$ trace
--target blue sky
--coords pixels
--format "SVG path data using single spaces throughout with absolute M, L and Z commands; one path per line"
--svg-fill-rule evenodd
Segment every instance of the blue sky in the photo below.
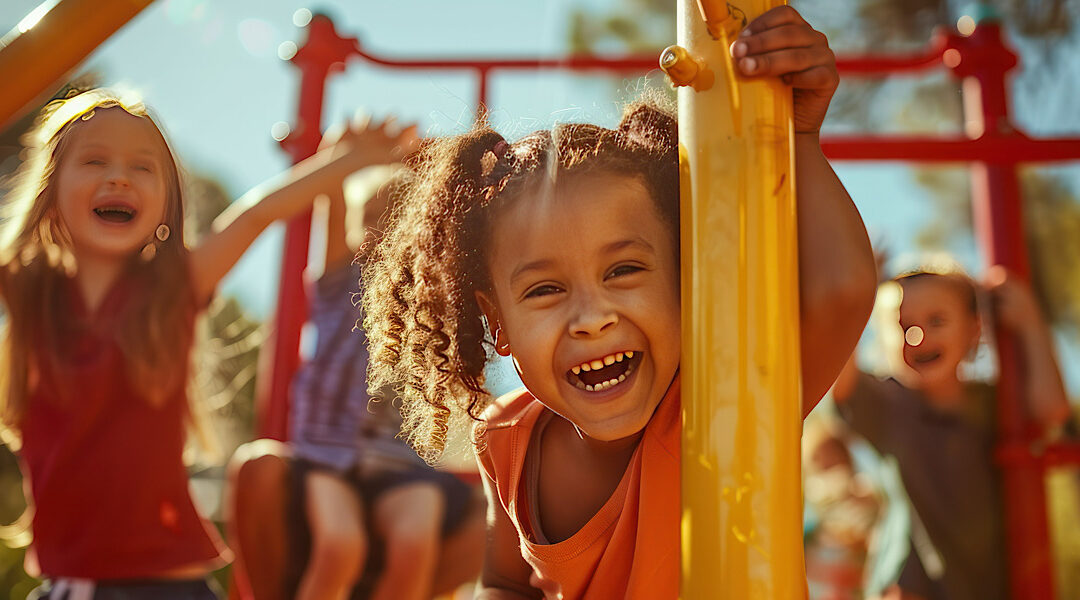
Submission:
M 105 83 L 138 89 L 159 116 L 179 156 L 189 169 L 218 177 L 234 197 L 288 167 L 288 161 L 269 133 L 275 122 L 292 122 L 296 104 L 298 72 L 277 56 L 280 42 L 299 39 L 292 17 L 304 5 L 330 13 L 342 34 L 358 36 L 366 47 L 390 56 L 555 56 L 564 52 L 569 10 L 576 6 L 616 6 L 617 0 L 502 2 L 495 0 L 459 0 L 452 5 L 440 0 L 411 0 L 404 2 L 328 1 L 308 6 L 300 0 L 158 0 L 100 47 L 82 66 L 102 73 Z M 328 86 L 325 118 L 340 119 L 360 106 L 377 115 L 396 114 L 402 121 L 417 121 L 428 134 L 454 133 L 468 127 L 475 102 L 473 79 L 469 73 L 396 73 L 355 61 Z M 603 77 L 543 73 L 498 75 L 492 81 L 493 122 L 510 137 L 563 120 L 585 120 L 611 125 L 618 116 L 618 101 L 637 85 Z M 875 240 L 883 240 L 895 255 L 915 251 L 914 236 L 933 216 L 932 204 L 907 167 L 896 164 L 840 164 L 836 168 L 860 209 Z M 1064 135 L 1080 131 L 1080 117 L 1067 109 L 1073 97 L 1063 79 L 1080 77 L 1077 61 L 1063 62 L 1056 75 L 1034 81 L 1020 77 L 1015 83 L 1018 121 L 1033 134 Z M 223 293 L 236 295 L 253 314 L 264 318 L 272 309 L 276 291 L 280 228 L 273 228 L 256 243 L 222 286 Z M 5 0 L 0 6 L 0 32 L 6 32 L 39 3 L 35 0 Z M 977 272 L 980 262 L 971 240 L 960 236 L 950 248 L 965 266 Z M 836 0 L 803 1 L 807 14 L 820 13 Z M 1045 58 L 1046 48 L 1024 48 L 1026 61 Z M 1064 347 L 1063 363 L 1080 364 L 1080 352 Z M 1073 395 L 1080 393 L 1080 377 L 1069 371 Z M 1071 39 L 1059 51 L 1075 53 L 1076 39 Z

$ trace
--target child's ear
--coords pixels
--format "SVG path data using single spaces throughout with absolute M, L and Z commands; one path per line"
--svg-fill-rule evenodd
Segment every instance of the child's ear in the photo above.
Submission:
M 474 292 L 477 301 L 485 317 L 491 337 L 494 341 L 496 352 L 501 356 L 507 357 L 511 355 L 510 345 L 506 335 L 501 328 L 501 319 L 495 302 L 487 293 L 478 290 Z

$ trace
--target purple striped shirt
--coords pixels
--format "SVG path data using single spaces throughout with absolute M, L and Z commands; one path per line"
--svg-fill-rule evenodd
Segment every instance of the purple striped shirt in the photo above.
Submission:
M 366 377 L 368 358 L 366 335 L 360 326 L 361 314 L 358 304 L 360 271 L 358 265 L 346 264 L 324 274 L 314 285 L 310 318 L 318 331 L 314 356 L 301 367 L 294 379 L 292 393 L 291 444 L 297 456 L 342 472 L 367 465 L 387 467 L 423 464 L 414 451 L 399 437 L 401 419 L 397 405 L 386 401 L 371 402 L 368 394 Z

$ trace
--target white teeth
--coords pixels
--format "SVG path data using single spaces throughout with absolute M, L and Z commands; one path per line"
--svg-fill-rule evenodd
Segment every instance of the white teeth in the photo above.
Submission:
M 634 357 L 634 351 L 625 351 L 604 356 L 603 358 L 595 359 L 573 366 L 570 370 L 573 375 L 578 376 L 583 372 L 596 371 Z M 623 374 L 617 378 L 613 378 L 607 381 L 587 386 L 577 378 L 574 378 L 573 384 L 580 389 L 590 391 L 602 391 L 610 388 L 625 380 L 627 376 L 633 371 L 633 365 L 630 365 Z

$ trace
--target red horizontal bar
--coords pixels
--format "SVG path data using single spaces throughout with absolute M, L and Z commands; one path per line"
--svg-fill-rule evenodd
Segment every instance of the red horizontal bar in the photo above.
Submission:
M 564 68 L 572 70 L 583 70 L 632 71 L 647 72 L 658 67 L 659 51 L 649 54 L 639 54 L 609 58 L 593 55 L 573 55 L 552 58 L 544 57 L 526 57 L 514 59 L 462 58 L 443 59 L 422 57 L 410 58 L 396 58 L 383 56 L 367 51 L 356 40 L 354 52 L 357 56 L 371 63 L 388 67 L 412 69 L 469 69 L 485 71 L 504 69 Z M 937 36 L 931 42 L 925 52 L 888 56 L 837 57 L 837 65 L 841 74 L 883 76 L 887 74 L 925 70 L 940 65 L 942 55 L 946 47 L 947 36 Z
M 935 137 L 824 136 L 821 143 L 824 152 L 830 159 L 858 161 L 964 162 L 986 162 L 1000 164 L 1012 164 L 1028 162 L 1048 162 L 1080 160 L 1080 138 L 1049 138 L 1033 139 L 1017 134 L 1003 136 L 985 136 L 978 139 Z
M 942 65 L 942 57 L 947 47 L 947 35 L 936 35 L 924 51 L 918 53 L 891 55 L 860 55 L 856 57 L 849 57 L 837 56 L 836 61 L 838 69 L 842 75 L 857 75 L 881 77 L 888 74 L 905 73 L 920 71 L 936 67 Z
M 654 55 L 640 55 L 615 58 L 605 58 L 592 55 L 575 55 L 553 58 L 487 59 L 480 58 L 438 59 L 417 58 L 412 59 L 389 58 L 365 52 L 357 42 L 354 52 L 360 57 L 372 63 L 388 67 L 418 69 L 473 69 L 483 71 L 498 69 L 518 69 L 561 68 L 576 70 L 638 71 L 643 72 L 658 68 L 659 52 Z
M 486 71 L 497 69 L 565 68 L 574 70 L 640 71 L 647 72 L 658 67 L 659 51 L 654 55 L 632 55 L 623 57 L 607 58 L 591 55 L 575 55 L 553 58 L 532 57 L 516 59 L 457 58 L 453 59 L 415 58 L 392 58 L 378 55 L 365 51 L 357 44 L 355 55 L 369 62 L 388 67 L 414 69 L 472 69 Z M 883 76 L 887 74 L 920 71 L 940 65 L 944 47 L 933 46 L 927 53 L 893 56 L 866 56 L 855 58 L 837 57 L 837 66 L 842 75 L 872 75 Z

